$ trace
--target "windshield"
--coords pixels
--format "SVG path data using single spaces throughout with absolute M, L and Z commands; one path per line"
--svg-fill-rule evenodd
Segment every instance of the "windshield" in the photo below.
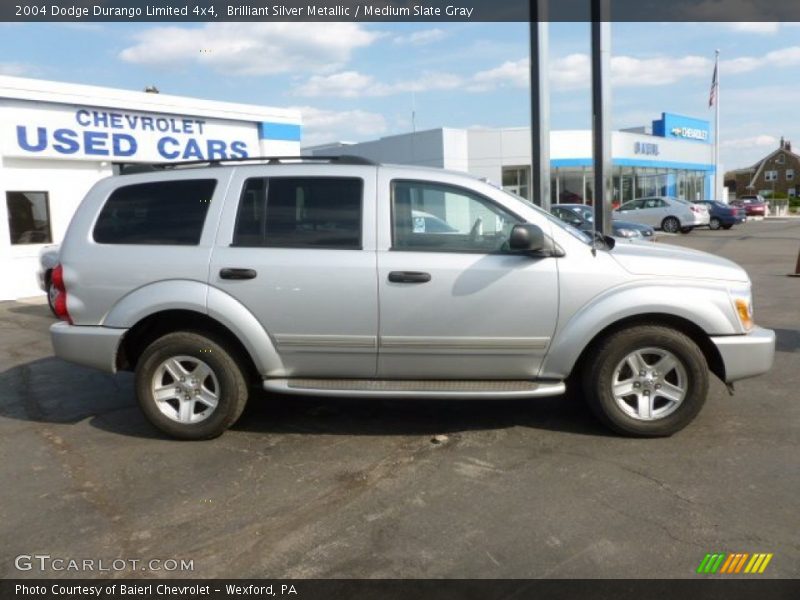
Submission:
M 522 203 L 526 206 L 536 211 L 550 222 L 579 240 L 588 245 L 592 245 L 592 239 L 590 235 L 572 226 L 544 210 L 530 201 L 522 197 L 507 190 L 500 188 L 505 194 L 513 199 Z

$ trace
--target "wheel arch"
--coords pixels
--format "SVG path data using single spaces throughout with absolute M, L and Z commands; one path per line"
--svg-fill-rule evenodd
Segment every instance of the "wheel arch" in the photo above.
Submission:
M 162 336 L 179 331 L 189 331 L 207 335 L 223 343 L 241 362 L 249 382 L 260 382 L 260 372 L 252 355 L 235 334 L 226 326 L 208 315 L 193 310 L 181 309 L 170 309 L 153 313 L 141 319 L 126 332 L 120 344 L 116 359 L 116 367 L 120 370 L 134 370 L 142 354 L 148 345 Z
M 569 378 L 581 372 L 582 368 L 591 355 L 593 350 L 601 340 L 621 330 L 644 325 L 660 325 L 679 331 L 688 337 L 698 346 L 705 357 L 710 371 L 722 381 L 725 382 L 725 369 L 724 362 L 716 346 L 711 340 L 710 335 L 694 322 L 686 318 L 672 314 L 664 313 L 650 313 L 629 316 L 618 320 L 608 325 L 595 334 L 584 347 L 573 364 L 569 376 Z

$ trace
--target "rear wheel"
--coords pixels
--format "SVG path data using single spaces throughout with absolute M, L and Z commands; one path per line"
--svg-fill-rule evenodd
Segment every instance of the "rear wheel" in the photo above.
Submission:
M 678 331 L 662 326 L 638 326 L 612 334 L 598 345 L 592 355 L 599 357 L 585 366 L 583 379 L 585 395 L 593 412 L 610 428 L 625 435 L 641 437 L 669 436 L 687 426 L 700 411 L 705 401 L 708 388 L 708 369 L 704 355 L 692 340 Z
M 710 220 L 709 224 L 709 228 L 712 230 L 719 230 L 722 225 L 720 219 L 716 217 L 712 217 Z
M 144 350 L 137 364 L 135 382 L 138 402 L 148 420 L 160 430 L 176 438 L 197 440 L 217 437 L 237 421 L 248 399 L 248 387 L 242 369 L 232 353 L 221 343 L 203 334 L 190 332 L 175 332 L 156 339 Z
M 668 233 L 677 233 L 680 228 L 680 222 L 675 216 L 670 216 L 665 218 L 662 222 L 661 227 L 662 230 Z

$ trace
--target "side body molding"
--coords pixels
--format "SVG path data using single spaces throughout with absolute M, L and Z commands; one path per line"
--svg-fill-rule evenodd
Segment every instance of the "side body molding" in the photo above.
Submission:
M 679 281 L 646 281 L 638 280 L 606 291 L 595 297 L 582 306 L 572 306 L 561 312 L 559 324 L 539 375 L 542 379 L 562 379 L 570 373 L 581 353 L 596 335 L 609 326 L 627 318 L 650 315 L 667 315 L 681 318 L 695 324 L 709 335 L 733 335 L 742 334 L 741 326 L 732 320 L 733 314 L 726 288 L 714 282 L 702 287 L 694 283 L 690 287 Z M 569 304 L 569 295 L 562 293 L 562 302 Z

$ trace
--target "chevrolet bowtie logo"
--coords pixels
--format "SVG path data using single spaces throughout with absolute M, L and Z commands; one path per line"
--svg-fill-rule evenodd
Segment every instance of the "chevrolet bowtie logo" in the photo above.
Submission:
M 697 569 L 697 574 L 763 574 L 767 566 L 773 557 L 772 553 L 710 553 L 705 555 Z

